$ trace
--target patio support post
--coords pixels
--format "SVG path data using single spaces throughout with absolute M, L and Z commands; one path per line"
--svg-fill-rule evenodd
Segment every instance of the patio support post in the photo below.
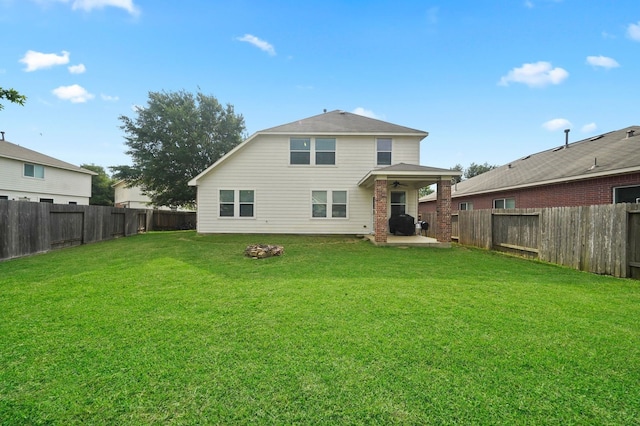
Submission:
M 438 181 L 437 186 L 436 218 L 437 225 L 436 230 L 436 237 L 439 242 L 443 242 L 450 243 L 452 230 L 451 219 L 451 215 L 452 211 L 451 206 L 451 179 L 445 179 Z
M 375 242 L 382 243 L 387 243 L 387 179 L 375 179 L 374 194 L 374 216 L 375 214 L 374 222 Z

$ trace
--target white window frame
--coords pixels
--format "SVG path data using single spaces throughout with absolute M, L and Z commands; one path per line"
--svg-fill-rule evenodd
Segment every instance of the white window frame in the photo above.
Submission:
M 311 219 L 328 220 L 343 220 L 349 218 L 349 191 L 342 189 L 326 190 L 328 189 L 315 189 L 311 191 L 310 198 L 310 204 L 311 208 L 310 215 Z M 314 205 L 324 204 L 326 207 L 325 212 L 326 216 L 314 216 Z M 334 216 L 334 206 L 340 206 L 344 205 L 345 212 L 345 216 Z M 323 192 L 325 195 L 325 203 L 317 203 L 316 204 L 314 194 L 318 192 L 319 193 Z M 345 201 L 344 203 L 339 202 L 335 202 L 335 193 L 344 193 Z
M 473 209 L 473 202 L 460 202 L 459 205 L 459 210 L 464 211 L 474 210 Z
M 337 163 L 337 148 L 338 142 L 336 137 L 322 136 L 324 137 L 289 137 L 289 166 L 306 167 L 310 166 L 319 167 L 335 167 Z M 318 164 L 318 154 L 325 153 L 333 153 L 333 164 Z M 296 163 L 292 162 L 292 155 L 295 153 L 309 153 L 309 161 L 304 163 Z M 333 140 L 334 145 L 333 150 L 321 149 L 317 147 L 318 140 L 324 141 L 329 140 Z M 292 145 L 293 141 L 305 141 L 309 143 L 309 150 L 297 149 L 293 150 Z
M 407 191 L 401 190 L 392 190 L 394 191 L 390 191 L 389 198 L 389 208 L 390 216 L 393 216 L 393 207 L 396 206 L 403 206 L 403 212 L 398 214 L 407 214 L 408 198 Z M 393 202 L 393 194 L 395 193 L 400 193 L 404 194 L 404 201 L 403 203 L 399 203 Z
M 45 170 L 43 165 L 34 164 L 30 163 L 24 163 L 23 168 L 23 177 L 25 177 L 37 179 L 44 179 L 45 175 Z M 27 169 L 26 171 L 27 166 L 29 166 L 33 167 L 33 175 L 31 175 L 27 174 Z M 39 171 L 40 173 L 37 172 Z
M 515 198 L 500 198 L 498 199 L 494 199 L 493 202 L 493 208 L 496 209 L 507 209 L 516 208 L 515 205 Z M 512 201 L 513 203 L 513 207 L 506 206 L 508 201 Z M 503 207 L 498 207 L 496 206 L 497 202 L 501 201 L 503 205 Z
M 312 146 L 312 150 L 314 151 L 314 161 L 316 166 L 335 166 L 337 159 L 337 141 L 335 137 L 316 137 Z M 324 153 L 333 153 L 333 163 L 324 163 L 318 164 L 318 154 L 322 154 Z M 323 149 L 318 149 L 318 140 L 325 141 L 333 141 L 333 150 Z
M 218 219 L 239 219 L 248 220 L 256 218 L 256 190 L 252 189 L 240 189 L 220 188 L 218 191 Z M 224 204 L 233 206 L 233 215 L 221 215 L 221 206 Z M 241 216 L 241 206 L 252 205 L 252 216 Z M 251 191 L 254 199 L 250 202 L 241 200 L 242 193 L 247 191 Z M 233 193 L 233 201 L 222 201 L 222 191 L 228 191 Z
M 393 164 L 393 138 L 376 138 L 375 144 L 376 152 L 376 166 L 388 166 Z M 390 146 L 389 150 L 381 150 L 378 143 L 384 141 L 389 141 Z M 389 163 L 381 162 L 379 155 L 379 154 L 383 153 L 389 153 Z
M 311 165 L 312 151 L 312 147 L 311 138 L 295 137 L 290 137 L 289 140 L 289 164 L 295 166 L 307 166 Z M 301 163 L 293 162 L 293 157 L 292 159 L 294 153 L 306 153 L 310 156 L 308 162 Z M 293 149 L 293 144 L 295 140 L 296 142 L 303 141 L 309 144 L 309 149 Z
M 619 203 L 620 203 L 618 194 L 618 190 L 622 189 L 631 188 L 640 188 L 640 185 L 627 185 L 623 186 L 618 186 L 613 188 L 613 195 L 612 199 L 614 204 Z M 635 202 L 636 203 L 640 203 L 640 198 L 637 198 Z

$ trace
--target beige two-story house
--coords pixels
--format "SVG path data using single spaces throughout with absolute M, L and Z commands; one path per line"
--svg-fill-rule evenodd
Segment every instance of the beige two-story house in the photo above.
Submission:
M 91 194 L 91 179 L 95 172 L 74 165 L 40 153 L 2 139 L 0 143 L 0 199 L 67 204 L 88 205 Z
M 199 233 L 279 233 L 302 234 L 373 234 L 376 242 L 386 243 L 389 231 L 388 220 L 393 215 L 404 214 L 418 218 L 418 189 L 437 183 L 439 199 L 443 207 L 442 221 L 450 221 L 450 201 L 451 179 L 460 172 L 419 165 L 421 141 L 428 136 L 426 132 L 342 111 L 332 111 L 257 132 L 190 181 L 188 185 L 197 186 L 198 223 L 197 228 Z M 450 227 L 440 226 L 444 235 L 438 235 L 438 241 L 450 242 Z

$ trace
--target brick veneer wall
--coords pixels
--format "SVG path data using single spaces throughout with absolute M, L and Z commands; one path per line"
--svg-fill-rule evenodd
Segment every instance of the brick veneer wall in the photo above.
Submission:
M 374 236 L 376 242 L 387 243 L 387 179 L 384 180 L 376 180 L 375 183 L 374 193 L 375 201 L 375 213 Z
M 451 221 L 451 214 L 452 210 L 451 201 L 451 180 L 440 180 L 437 185 L 437 200 L 436 204 L 437 218 L 436 239 L 440 242 L 450 242 L 452 230 Z
M 640 185 L 640 173 L 606 177 L 521 189 L 517 190 L 493 192 L 492 193 L 452 198 L 452 211 L 458 211 L 460 202 L 472 202 L 474 210 L 493 208 L 493 200 L 503 198 L 514 198 L 516 208 L 566 207 L 587 205 L 608 204 L 613 203 L 613 189 L 616 187 L 636 185 Z M 436 201 L 419 204 L 419 213 L 436 212 Z

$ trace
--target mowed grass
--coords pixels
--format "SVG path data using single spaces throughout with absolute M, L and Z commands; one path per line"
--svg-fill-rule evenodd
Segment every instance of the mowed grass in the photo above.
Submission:
M 200 236 L 192 232 L 152 233 L 0 263 L 0 424 L 133 424 L 638 424 L 640 420 L 640 282 L 583 273 L 561 267 L 463 247 L 448 249 L 377 247 L 356 238 L 342 237 L 269 236 Z M 254 261 L 243 256 L 245 246 L 254 243 L 283 244 L 285 256 Z

